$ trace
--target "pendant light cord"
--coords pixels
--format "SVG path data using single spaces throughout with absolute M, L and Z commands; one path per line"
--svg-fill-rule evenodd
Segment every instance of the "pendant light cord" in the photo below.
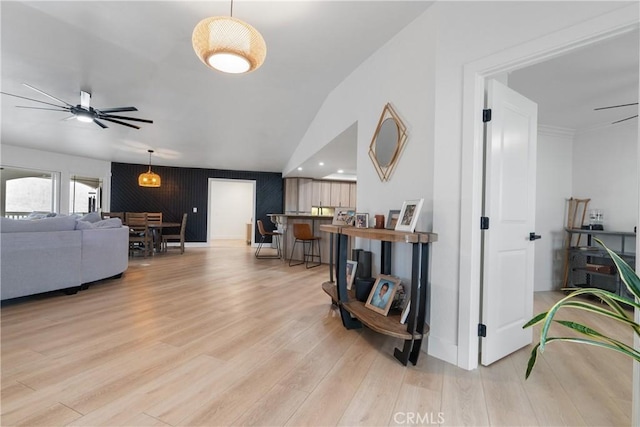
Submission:
M 230 17 L 233 17 L 233 0 L 231 0 L 230 11 Z

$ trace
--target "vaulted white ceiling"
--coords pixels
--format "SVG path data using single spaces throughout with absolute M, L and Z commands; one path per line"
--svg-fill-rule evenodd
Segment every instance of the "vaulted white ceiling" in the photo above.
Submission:
M 81 89 L 92 93 L 91 104 L 97 108 L 135 105 L 140 111 L 121 114 L 155 120 L 136 131 L 110 122 L 107 130 L 92 124 L 61 120 L 69 115 L 59 112 L 13 108 L 17 105 L 39 105 L 2 95 L 1 100 L 2 143 L 111 161 L 145 164 L 148 160 L 147 149 L 155 149 L 153 164 L 177 166 L 281 172 L 327 95 L 363 61 L 433 3 L 425 1 L 253 1 L 235 0 L 233 15 L 250 23 L 262 33 L 267 43 L 267 58 L 261 69 L 246 75 L 227 75 L 210 70 L 197 59 L 191 46 L 191 34 L 196 23 L 208 16 L 229 14 L 230 1 L 78 1 L 0 2 L 1 58 L 1 91 L 47 101 L 51 101 L 21 84 L 28 83 L 74 105 L 79 103 Z M 539 104 L 539 123 L 576 130 L 605 125 L 638 112 L 637 106 L 596 112 L 592 108 L 638 101 L 638 35 L 637 31 L 510 73 L 509 85 Z M 321 177 L 340 168 L 355 174 L 355 126 L 351 127 L 305 164 L 306 176 Z M 319 161 L 331 164 L 319 168 Z
M 80 104 L 80 90 L 92 93 L 91 106 L 98 108 L 136 106 L 139 112 L 120 114 L 154 120 L 154 124 L 144 124 L 137 130 L 106 122 L 108 129 L 74 120 L 60 121 L 69 115 L 62 112 L 14 108 L 15 105 L 47 106 L 2 95 L 2 143 L 118 162 L 144 163 L 148 161 L 147 149 L 155 149 L 153 163 L 176 166 L 281 172 L 327 94 L 364 60 L 400 30 L 430 6 L 430 1 L 236 1 L 233 6 L 233 16 L 248 22 L 261 32 L 267 44 L 267 58 L 261 69 L 246 75 L 228 75 L 209 70 L 196 56 L 191 45 L 192 28 L 202 19 L 216 15 L 229 15 L 230 1 L 58 1 L 1 3 L 1 91 L 46 101 L 52 101 L 22 85 L 27 83 L 71 104 Z

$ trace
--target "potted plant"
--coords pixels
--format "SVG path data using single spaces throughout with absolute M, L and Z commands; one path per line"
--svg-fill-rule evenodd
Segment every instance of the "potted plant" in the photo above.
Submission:
M 529 377 L 537 360 L 538 352 L 542 353 L 547 344 L 556 341 L 564 341 L 597 346 L 619 352 L 640 363 L 640 350 L 610 337 L 604 333 L 576 322 L 554 319 L 560 308 L 570 308 L 584 310 L 613 319 L 631 328 L 635 334 L 640 337 L 640 327 L 621 305 L 622 302 L 640 311 L 640 279 L 632 267 L 599 240 L 595 239 L 608 253 L 614 262 L 620 276 L 629 291 L 635 296 L 636 300 L 624 297 L 602 289 L 594 288 L 586 288 L 575 290 L 552 306 L 549 311 L 538 314 L 525 324 L 523 328 L 531 327 L 542 323 L 540 342 L 533 348 L 528 363 L 525 378 Z M 556 323 L 586 336 L 586 338 L 576 337 L 548 337 L 549 329 L 552 323 Z M 584 295 L 594 296 L 601 300 L 605 305 L 590 302 L 575 298 Z

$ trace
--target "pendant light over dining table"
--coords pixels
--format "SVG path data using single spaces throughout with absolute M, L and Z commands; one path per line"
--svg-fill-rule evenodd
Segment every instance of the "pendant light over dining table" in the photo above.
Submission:
M 161 187 L 161 178 L 157 173 L 152 172 L 151 167 L 151 156 L 154 150 L 148 150 L 149 154 L 149 167 L 148 171 L 139 175 L 138 182 L 139 186 L 144 187 Z
M 194 50 L 202 62 L 209 67 L 225 73 L 241 74 L 254 71 L 262 65 L 266 56 L 266 44 L 261 34 L 249 24 L 233 17 L 233 0 L 231 0 L 231 11 L 230 16 L 218 16 L 206 18 L 199 22 L 194 29 L 192 37 L 192 42 Z

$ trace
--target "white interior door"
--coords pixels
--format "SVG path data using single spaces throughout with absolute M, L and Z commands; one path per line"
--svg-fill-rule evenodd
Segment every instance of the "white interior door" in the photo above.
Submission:
M 489 217 L 489 229 L 483 232 L 483 268 L 481 317 L 486 329 L 486 336 L 481 341 L 481 364 L 487 365 L 531 343 L 533 334 L 530 328 L 525 330 L 521 327 L 532 317 L 534 280 L 534 242 L 530 240 L 530 234 L 535 231 L 536 156 L 537 128 L 537 104 L 492 79 L 488 85 L 487 108 L 491 109 L 491 119 L 487 124 L 486 147 L 484 216 Z

